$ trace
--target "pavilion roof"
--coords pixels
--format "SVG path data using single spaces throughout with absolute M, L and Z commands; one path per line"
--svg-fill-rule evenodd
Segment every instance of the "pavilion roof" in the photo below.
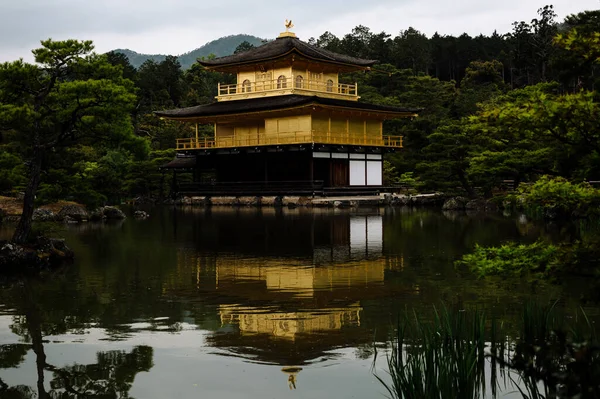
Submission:
M 296 108 L 308 106 L 322 106 L 328 108 L 350 109 L 356 111 L 371 112 L 381 114 L 388 114 L 393 117 L 395 115 L 399 116 L 418 113 L 421 109 L 372 104 L 346 100 L 334 99 L 317 96 L 291 95 L 281 95 L 269 97 L 247 99 L 241 100 L 216 102 L 204 105 L 168 110 L 154 112 L 157 116 L 172 119 L 178 119 L 183 120 L 191 118 L 203 118 L 208 117 L 241 114 L 254 112 L 284 110 L 290 108 Z
M 202 60 L 198 62 L 204 66 L 210 68 L 226 67 L 243 64 L 249 64 L 272 60 L 294 53 L 316 61 L 366 68 L 371 66 L 377 62 L 376 60 L 367 60 L 333 52 L 304 42 L 295 37 L 280 37 L 261 46 L 253 48 L 247 51 L 232 55 L 209 60 Z
M 161 166 L 160 169 L 194 169 L 196 166 L 196 157 L 188 157 L 190 156 L 184 157 L 176 156 L 173 160 Z

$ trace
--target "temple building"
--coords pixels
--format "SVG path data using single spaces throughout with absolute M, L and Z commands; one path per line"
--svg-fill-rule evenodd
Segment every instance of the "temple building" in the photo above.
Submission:
M 185 169 L 194 171 L 195 183 L 182 186 L 181 191 L 202 194 L 289 194 L 318 193 L 325 189 L 372 189 L 383 185 L 383 154 L 402 148 L 402 137 L 384 135 L 383 120 L 415 117 L 418 110 L 371 104 L 361 102 L 357 85 L 340 82 L 340 74 L 359 71 L 368 71 L 377 62 L 335 53 L 306 43 L 298 39 L 295 34 L 286 30 L 277 39 L 248 51 L 220 58 L 199 61 L 206 69 L 237 75 L 237 84 L 219 84 L 217 101 L 206 105 L 156 112 L 162 118 L 196 124 L 196 137 L 177 139 L 178 157 L 165 167 L 169 169 Z M 198 137 L 198 124 L 210 124 L 215 127 L 212 137 Z M 211 183 L 201 182 L 199 177 L 208 173 L 213 177 Z

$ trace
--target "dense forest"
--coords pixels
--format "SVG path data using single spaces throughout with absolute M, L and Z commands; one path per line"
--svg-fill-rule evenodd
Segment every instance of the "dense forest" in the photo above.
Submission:
M 405 149 L 389 157 L 385 172 L 387 183 L 408 183 L 422 190 L 437 190 L 487 196 L 504 180 L 532 181 L 543 175 L 558 176 L 576 180 L 600 180 L 599 99 L 597 91 L 600 55 L 600 11 L 587 11 L 559 20 L 551 5 L 538 10 L 538 18 L 528 22 L 515 22 L 510 33 L 474 37 L 464 34 L 458 37 L 436 34 L 430 38 L 411 27 L 394 37 L 384 32 L 376 33 L 361 25 L 342 38 L 328 32 L 309 40 L 314 45 L 338 52 L 381 61 L 371 72 L 344 75 L 343 80 L 359 83 L 361 101 L 424 108 L 416 120 L 386 122 L 385 133 L 405 135 Z M 185 71 L 176 57 L 168 56 L 162 61 L 148 60 L 135 69 L 123 53 L 111 52 L 76 64 L 75 76 L 91 76 L 115 82 L 115 90 L 123 91 L 120 104 L 110 104 L 127 112 L 127 118 L 97 126 L 105 133 L 117 129 L 121 134 L 104 134 L 71 141 L 66 133 L 59 137 L 68 145 L 54 146 L 49 142 L 41 159 L 44 165 L 36 197 L 38 203 L 67 199 L 93 206 L 119 202 L 139 196 L 154 197 L 167 194 L 169 182 L 158 167 L 173 158 L 175 138 L 193 135 L 192 126 L 158 119 L 151 113 L 156 110 L 195 105 L 214 101 L 218 82 L 231 83 L 234 77 L 208 71 L 196 63 Z M 18 121 L 15 105 L 21 88 L 14 84 L 18 76 L 33 67 L 18 62 L 3 64 L 0 69 L 0 128 L 3 132 L 0 150 L 0 193 L 13 196 L 24 190 L 31 152 L 30 138 L 6 121 Z M 54 105 L 35 104 L 51 119 L 35 120 L 40 125 L 52 120 L 54 130 L 72 122 L 71 134 L 75 137 L 80 127 L 51 107 L 74 99 L 58 90 Z M 57 81 L 66 84 L 71 78 L 57 73 Z M 82 105 L 73 103 L 73 115 L 78 115 Z M 236 51 L 252 47 L 253 43 L 243 42 Z M 207 125 L 202 134 L 211 134 L 213 129 Z M 81 57 L 92 50 L 87 48 L 78 52 Z M 48 60 L 49 70 L 59 67 Z M 67 50 L 55 47 L 53 55 Z

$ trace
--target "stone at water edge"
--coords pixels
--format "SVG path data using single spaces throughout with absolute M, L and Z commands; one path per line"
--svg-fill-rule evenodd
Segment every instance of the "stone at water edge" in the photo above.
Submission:
M 32 221 L 37 222 L 46 222 L 55 221 L 57 218 L 57 216 L 52 210 L 38 208 L 33 211 Z
M 65 219 L 68 217 L 73 220 L 80 222 L 89 220 L 89 215 L 87 211 L 82 206 L 78 205 L 66 205 L 59 211 L 58 215 L 58 219 Z
M 23 267 L 30 268 L 45 268 L 59 265 L 63 262 L 74 258 L 74 252 L 66 245 L 64 240 L 43 237 L 39 237 L 34 244 L 26 245 L 20 245 L 4 241 L 0 243 L 0 272 L 5 271 L 17 270 Z
M 465 210 L 465 206 L 470 201 L 466 198 L 460 196 L 458 197 L 451 198 L 444 203 L 442 207 L 443 210 Z
M 123 220 L 127 218 L 123 211 L 122 212 L 119 208 L 112 206 L 104 206 L 103 208 L 102 206 L 103 213 L 106 219 L 109 220 Z
M 90 220 L 93 221 L 101 221 L 106 219 L 105 214 L 104 216 L 103 208 L 97 208 L 89 213 Z
M 150 216 L 147 212 L 139 210 L 134 212 L 134 218 L 139 219 L 146 219 L 150 217 Z
M 238 197 L 238 202 L 239 206 L 260 206 L 261 204 L 261 198 L 258 196 L 241 196 L 243 197 Z
M 480 212 L 487 211 L 494 212 L 498 210 L 498 206 L 493 200 L 489 199 L 488 200 L 481 198 L 482 199 L 477 199 L 469 201 L 465 205 L 465 210 L 476 211 Z

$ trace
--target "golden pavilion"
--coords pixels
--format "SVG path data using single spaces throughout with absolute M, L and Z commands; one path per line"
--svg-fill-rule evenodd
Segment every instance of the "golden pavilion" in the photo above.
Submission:
M 294 33 L 286 30 L 277 39 L 242 53 L 198 62 L 209 70 L 237 75 L 236 84 L 219 84 L 215 103 L 154 113 L 163 118 L 196 124 L 196 137 L 177 139 L 178 157 L 167 168 L 186 168 L 194 171 L 196 177 L 208 172 L 215 176 L 209 185 L 197 181 L 183 189 L 190 193 L 256 195 L 315 194 L 324 189 L 372 189 L 383 186 L 382 172 L 383 154 L 402 148 L 402 137 L 384 135 L 382 121 L 395 118 L 414 117 L 419 110 L 364 103 L 360 101 L 358 85 L 341 83 L 340 73 L 367 71 L 378 61 L 356 58 L 322 49 L 299 40 Z M 213 137 L 198 137 L 198 124 L 210 124 L 214 126 Z

